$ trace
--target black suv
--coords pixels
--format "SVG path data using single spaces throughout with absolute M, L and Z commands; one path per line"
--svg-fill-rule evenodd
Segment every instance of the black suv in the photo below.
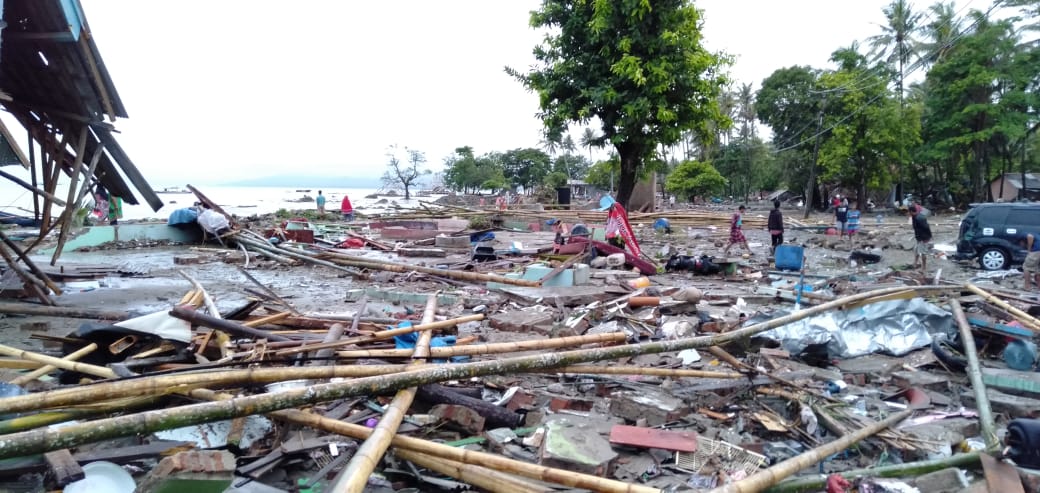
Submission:
M 970 259 L 977 258 L 982 270 L 998 270 L 1007 269 L 1014 264 L 1022 264 L 1027 254 L 1024 245 L 1026 234 L 1030 233 L 1040 237 L 1040 203 L 986 203 L 975 205 L 967 212 L 961 222 L 957 245 L 956 259 Z

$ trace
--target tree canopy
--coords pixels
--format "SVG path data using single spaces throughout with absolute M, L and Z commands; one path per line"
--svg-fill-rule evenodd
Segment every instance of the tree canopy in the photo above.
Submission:
M 723 69 L 727 61 L 726 57 L 707 51 L 701 44 L 701 22 L 699 13 L 689 0 L 667 0 L 651 3 L 644 0 L 543 0 L 541 8 L 531 14 L 531 27 L 548 29 L 545 41 L 533 50 L 539 65 L 524 73 L 507 67 L 506 71 L 540 96 L 540 116 L 550 136 L 559 136 L 571 122 L 586 124 L 595 117 L 602 123 L 602 140 L 616 148 L 620 161 L 617 201 L 626 205 L 644 161 L 655 156 L 658 144 L 669 145 L 678 143 L 688 131 L 708 139 L 714 127 L 728 125 L 727 118 L 720 112 L 717 99 L 726 79 Z

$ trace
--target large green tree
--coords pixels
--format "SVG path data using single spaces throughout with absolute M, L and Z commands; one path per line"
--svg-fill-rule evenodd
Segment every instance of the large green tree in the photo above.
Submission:
M 621 162 L 617 198 L 620 203 L 627 204 L 644 161 L 653 157 L 659 144 L 674 145 L 687 130 L 709 137 L 714 124 L 727 125 L 726 119 L 719 111 L 717 97 L 726 80 L 723 70 L 727 58 L 704 49 L 701 40 L 701 20 L 698 12 L 689 0 L 555 0 L 543 0 L 540 10 L 532 12 L 531 26 L 547 30 L 545 41 L 533 50 L 539 65 L 524 74 L 507 66 L 506 71 L 539 95 L 541 118 L 549 134 L 561 135 L 571 121 L 586 124 L 595 116 L 602 122 L 602 135 L 617 151 Z
M 665 182 L 665 189 L 669 192 L 691 201 L 697 196 L 705 197 L 713 193 L 721 192 L 726 185 L 726 179 L 709 163 L 698 161 L 683 161 L 677 165 L 673 171 L 669 174 Z
M 519 148 L 502 153 L 500 157 L 505 177 L 514 187 L 523 187 L 529 194 L 536 185 L 541 184 L 546 176 L 551 172 L 550 157 L 541 150 L 533 148 Z

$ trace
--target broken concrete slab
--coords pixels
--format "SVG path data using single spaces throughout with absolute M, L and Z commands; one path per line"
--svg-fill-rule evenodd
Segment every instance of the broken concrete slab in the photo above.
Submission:
M 986 386 L 1002 390 L 1007 392 L 1022 393 L 1026 393 L 1034 397 L 1040 396 L 1040 373 L 1032 372 L 1025 372 L 1007 369 L 983 368 L 982 373 L 983 381 Z
M 671 422 L 690 413 L 691 409 L 687 406 L 683 400 L 662 393 L 651 391 L 645 392 L 623 391 L 612 395 L 610 406 L 610 412 L 614 415 L 633 422 L 644 418 L 648 426 L 656 426 Z
M 539 463 L 549 467 L 555 467 L 605 477 L 613 472 L 618 455 L 611 447 L 610 443 L 597 433 L 593 424 L 587 419 L 574 416 L 562 416 L 549 421 L 545 426 L 546 430 L 539 456 Z
M 615 425 L 611 430 L 609 441 L 613 444 L 647 448 L 655 448 L 672 451 L 678 451 L 691 453 L 696 451 L 698 443 L 696 433 L 692 431 L 678 431 L 662 430 L 651 428 L 622 425 Z

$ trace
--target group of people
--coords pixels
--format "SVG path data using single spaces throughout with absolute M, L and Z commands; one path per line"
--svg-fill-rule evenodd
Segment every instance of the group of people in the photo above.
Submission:
M 348 195 L 345 194 L 341 202 L 341 213 L 344 220 L 349 221 L 353 221 L 354 217 L 354 213 L 351 202 Z M 323 217 L 326 213 L 325 206 L 326 202 L 326 198 L 323 194 L 322 190 L 319 190 L 316 199 L 317 208 L 319 215 Z
M 927 258 L 931 253 L 932 232 L 920 206 L 912 205 L 909 209 L 915 240 L 914 252 L 915 256 L 914 265 L 915 270 L 919 264 L 922 271 L 927 271 Z M 838 231 L 841 236 L 847 235 L 850 239 L 858 232 L 860 213 L 855 203 L 849 209 L 848 200 L 844 199 L 836 204 L 835 211 Z M 771 254 L 775 255 L 776 248 L 783 243 L 784 223 L 780 200 L 775 200 L 766 225 L 771 237 Z M 742 246 L 751 254 L 751 250 L 742 229 L 743 223 L 743 215 L 747 209 L 744 205 L 740 205 L 737 212 L 731 217 L 729 240 L 723 252 L 727 255 L 731 247 L 738 244 Z M 1032 271 L 1026 271 L 1028 289 L 1031 272 L 1036 284 L 1040 287 L 1040 273 L 1037 273 L 1040 262 L 1040 241 L 1033 242 L 1033 235 L 1028 235 L 1027 250 L 1035 253 L 1030 253 L 1031 257 L 1027 257 L 1027 265 L 1032 258 Z

